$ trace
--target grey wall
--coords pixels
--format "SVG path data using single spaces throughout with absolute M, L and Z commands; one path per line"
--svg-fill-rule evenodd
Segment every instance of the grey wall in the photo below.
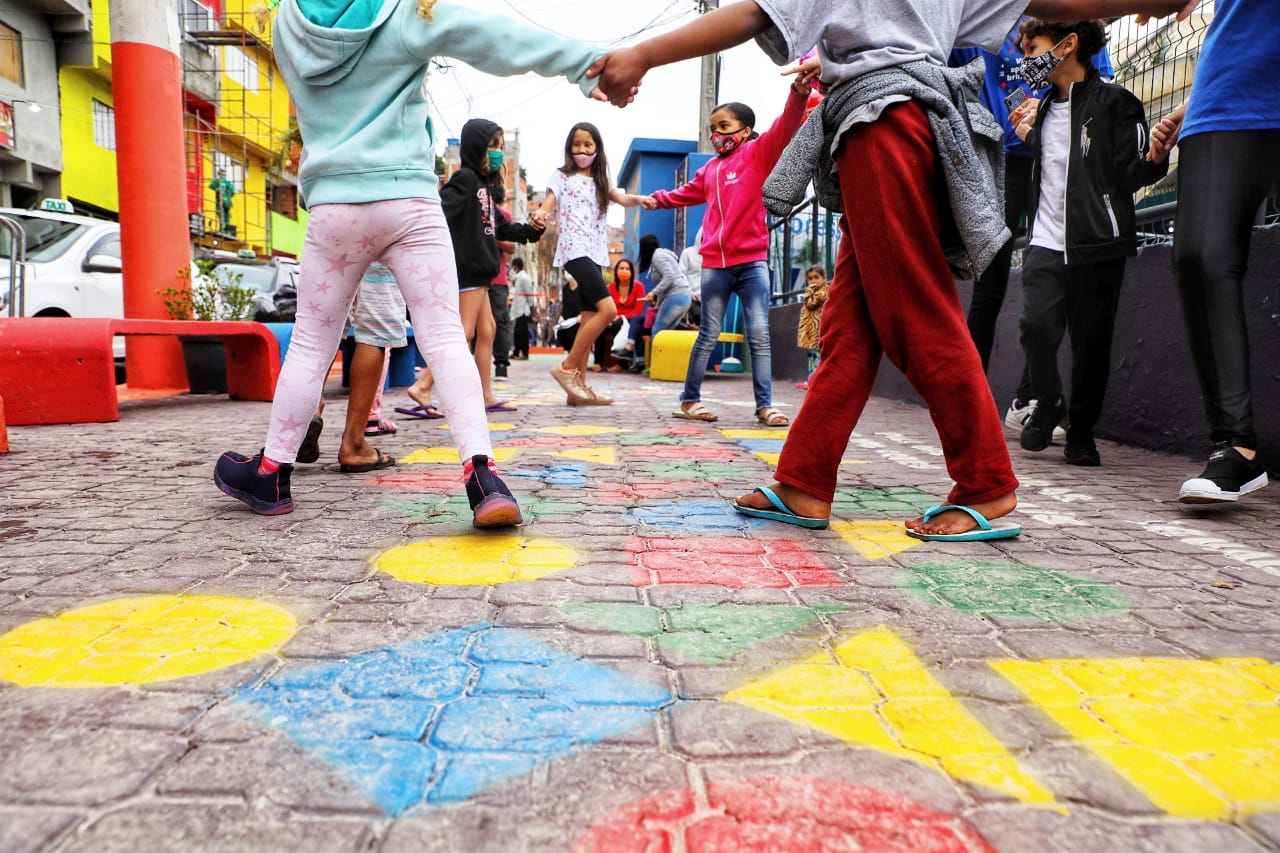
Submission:
M 1186 332 L 1172 276 L 1170 248 L 1156 247 L 1143 251 L 1128 263 L 1113 345 L 1111 379 L 1098 435 L 1116 442 L 1200 458 L 1208 455 L 1209 441 L 1202 400 L 1186 345 Z M 1249 325 L 1254 413 L 1261 451 L 1273 472 L 1280 472 L 1280 227 L 1255 229 L 1245 284 L 1245 302 Z M 988 375 L 1002 415 L 1016 389 L 1022 364 L 1017 321 L 1022 302 L 1019 270 L 1014 271 L 999 322 Z M 799 304 L 775 307 L 770 319 L 775 380 L 799 381 L 807 371 L 805 355 L 795 344 Z M 876 395 L 921 403 L 905 378 L 886 360 L 874 388 Z M 1069 341 L 1064 344 L 1059 360 L 1065 383 L 1069 384 Z M 968 281 L 957 283 L 966 307 L 973 287 Z

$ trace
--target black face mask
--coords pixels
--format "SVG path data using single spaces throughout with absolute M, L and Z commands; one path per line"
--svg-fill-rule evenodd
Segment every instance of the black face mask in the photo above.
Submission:
M 1022 80 L 1032 89 L 1040 89 L 1049 84 L 1049 76 L 1056 67 L 1063 61 L 1063 57 L 1058 56 L 1053 52 L 1062 45 L 1065 38 L 1048 51 L 1035 57 L 1022 57 L 1012 75 Z

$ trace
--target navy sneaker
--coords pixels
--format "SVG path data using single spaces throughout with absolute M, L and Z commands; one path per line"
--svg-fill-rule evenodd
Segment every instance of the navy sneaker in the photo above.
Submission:
M 228 451 L 221 456 L 216 463 L 213 478 L 215 483 L 222 492 L 243 502 L 255 512 L 264 515 L 278 515 L 292 512 L 294 507 L 290 491 L 290 481 L 293 468 L 292 464 L 281 464 L 277 471 L 263 475 L 258 474 L 258 467 L 262 460 L 262 452 L 251 457 Z
M 1262 488 L 1268 484 L 1267 471 L 1257 456 L 1252 461 L 1246 458 L 1227 442 L 1219 442 L 1215 447 L 1202 474 L 1183 483 L 1179 496 L 1179 502 L 1191 504 L 1206 504 L 1232 502 L 1245 495 Z
M 478 528 L 515 526 L 524 523 L 518 504 L 509 489 L 491 468 L 489 458 L 483 454 L 472 457 L 466 483 L 466 489 L 470 506 L 473 512 L 473 525 Z

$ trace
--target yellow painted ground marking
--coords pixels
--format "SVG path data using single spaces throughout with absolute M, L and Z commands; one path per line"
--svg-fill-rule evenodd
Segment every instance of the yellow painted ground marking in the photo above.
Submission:
M 872 460 L 865 460 L 845 458 L 841 460 L 841 464 L 846 465 L 862 465 L 871 464 Z
M 801 723 L 843 740 L 939 768 L 955 778 L 982 785 L 1029 803 L 1053 803 L 1053 796 L 1021 768 L 1002 744 L 931 676 L 911 650 L 890 631 L 882 627 L 845 640 L 836 647 L 836 662 L 826 654 L 815 655 L 727 694 L 727 699 Z
M 584 424 L 575 424 L 563 426 L 543 427 L 532 430 L 534 432 L 576 437 L 623 433 L 630 430 L 614 427 L 595 426 Z
M 889 520 L 832 520 L 831 529 L 835 531 L 864 558 L 874 560 L 892 556 L 922 544 L 922 541 L 907 536 L 902 522 Z
M 561 451 L 552 452 L 551 455 L 591 463 L 613 465 L 618 464 L 616 448 L 609 446 L 577 448 Z
M 775 466 L 778 464 L 781 453 L 753 451 L 753 455 L 771 466 Z
M 84 607 L 19 626 L 0 637 L 0 678 L 22 686 L 93 687 L 147 683 L 201 674 L 252 659 L 279 647 L 295 633 L 297 625 L 289 611 L 265 602 L 232 597 L 155 595 L 116 599 Z
M 789 429 L 775 429 L 723 429 L 717 430 L 724 436 L 731 439 L 786 439 L 789 434 Z
M 1148 658 L 994 661 L 991 667 L 1014 684 L 1057 723 L 1110 764 L 1158 806 L 1174 816 L 1207 819 L 1234 819 L 1257 812 L 1280 810 L 1280 667 L 1258 659 L 1193 660 Z
M 465 536 L 437 537 L 389 549 L 373 558 L 374 567 L 402 581 L 436 585 L 493 585 L 509 581 L 538 579 L 573 567 L 576 563 L 576 552 L 551 540 L 506 535 L 493 537 Z
M 512 431 L 518 428 L 515 424 L 495 422 L 490 422 L 488 426 L 490 432 Z M 446 430 L 450 429 L 448 423 L 437 425 L 436 429 Z
M 456 447 L 431 447 L 417 449 L 406 455 L 399 460 L 401 464 L 450 464 L 461 465 Z M 518 454 L 518 448 L 494 448 L 493 457 L 497 462 L 502 463 L 508 462 Z

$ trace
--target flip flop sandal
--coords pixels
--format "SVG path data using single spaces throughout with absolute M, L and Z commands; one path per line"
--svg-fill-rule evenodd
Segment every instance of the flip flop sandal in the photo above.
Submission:
M 421 419 L 441 419 L 446 416 L 433 404 L 425 404 L 412 407 L 395 407 L 396 412 L 408 416 Z
M 732 505 L 736 511 L 747 516 L 791 524 L 809 529 L 824 529 L 829 527 L 830 522 L 829 518 L 821 518 L 800 516 L 787 507 L 774 491 L 766 487 L 758 487 L 753 490 L 763 494 L 775 508 L 774 510 L 764 510 L 740 504 L 735 501 Z
M 516 406 L 505 400 L 501 400 L 493 404 L 485 407 L 485 411 L 490 413 L 497 412 L 514 412 L 519 410 Z
M 298 451 L 295 462 L 306 464 L 316 462 L 319 458 L 320 452 L 318 443 L 323 427 L 323 419 L 317 415 L 312 418 L 303 442 Z
M 672 416 L 676 418 L 681 419 L 705 422 L 716 422 L 718 417 L 699 402 L 695 402 L 687 411 L 683 407 L 672 412 Z
M 366 426 L 364 433 L 365 437 L 394 434 L 397 430 L 396 425 L 392 422 L 380 419 L 368 420 Z
M 769 407 L 757 412 L 757 419 L 759 423 L 772 427 L 787 426 L 791 423 L 788 418 L 780 412 L 773 408 Z
M 384 454 L 375 447 L 376 461 L 369 463 L 345 464 L 340 464 L 340 471 L 347 474 L 364 473 L 388 468 L 395 465 L 395 459 L 389 454 Z
M 1005 539 L 1018 536 L 1021 532 L 1020 525 L 1005 523 L 992 524 L 987 518 L 971 507 L 960 505 L 940 505 L 931 507 L 923 513 L 922 520 L 926 523 L 945 511 L 956 510 L 964 512 L 971 516 L 977 525 L 975 529 L 960 533 L 950 534 L 930 534 L 907 529 L 906 536 L 926 541 L 956 541 L 961 542 Z

